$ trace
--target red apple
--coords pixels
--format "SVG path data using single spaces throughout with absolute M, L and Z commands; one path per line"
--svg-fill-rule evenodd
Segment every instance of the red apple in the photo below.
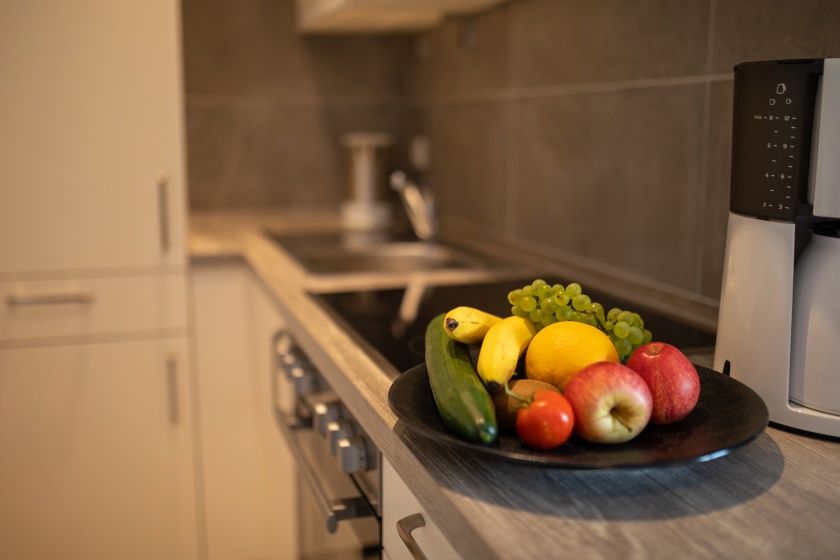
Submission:
M 621 364 L 610 362 L 597 362 L 586 367 L 576 374 L 565 386 L 563 394 L 572 406 L 574 412 L 576 433 L 585 440 L 597 443 L 621 443 L 631 440 L 643 430 L 650 419 L 652 408 L 651 394 L 644 380 L 631 369 Z
M 677 348 L 668 344 L 659 342 L 652 342 L 641 346 L 634 351 L 626 365 L 640 375 L 645 381 L 650 389 L 653 401 L 653 410 L 651 422 L 655 424 L 668 424 L 682 419 L 693 410 L 699 398 L 700 390 L 700 381 L 696 369 L 685 355 Z

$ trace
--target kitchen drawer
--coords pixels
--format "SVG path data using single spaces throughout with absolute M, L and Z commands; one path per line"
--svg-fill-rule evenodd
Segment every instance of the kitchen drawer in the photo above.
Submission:
M 151 276 L 38 281 L 0 282 L 0 342 L 19 341 L 68 336 L 86 337 L 109 333 L 127 333 L 141 331 L 158 331 L 162 329 L 182 328 L 186 327 L 186 277 L 180 274 Z
M 397 522 L 417 513 L 422 514 L 424 526 L 416 528 L 409 533 L 428 560 L 460 560 L 460 557 L 425 510 L 421 506 L 412 493 L 390 464 L 383 457 L 382 466 L 382 543 L 385 557 L 391 560 L 410 560 L 414 558 L 397 532 Z

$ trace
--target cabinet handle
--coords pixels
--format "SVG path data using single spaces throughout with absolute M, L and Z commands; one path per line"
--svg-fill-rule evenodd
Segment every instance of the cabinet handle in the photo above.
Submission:
M 95 293 L 87 291 L 74 291 L 72 292 L 62 292 L 31 294 L 10 294 L 6 296 L 6 304 L 12 306 L 27 305 L 70 304 L 87 304 L 92 303 L 95 299 Z
M 158 190 L 159 213 L 160 227 L 160 238 L 161 248 L 163 252 L 168 252 L 170 247 L 169 209 L 168 206 L 168 185 L 169 177 L 167 172 L 162 171 L 157 174 L 156 179 Z
M 425 522 L 422 513 L 416 513 L 405 517 L 396 522 L 396 526 L 398 534 L 415 560 L 427 560 L 427 558 L 412 535 L 413 530 L 420 528 L 425 527 Z
M 178 389 L 177 364 L 177 357 L 172 353 L 168 353 L 165 358 L 166 364 L 166 371 L 169 401 L 168 404 L 169 419 L 171 424 L 177 425 L 179 420 Z

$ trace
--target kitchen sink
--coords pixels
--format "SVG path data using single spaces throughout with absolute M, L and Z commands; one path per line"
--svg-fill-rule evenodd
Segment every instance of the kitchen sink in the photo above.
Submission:
M 382 235 L 375 236 L 339 233 L 311 235 L 280 235 L 268 233 L 270 237 L 281 246 L 311 274 L 334 274 L 372 272 L 385 273 L 408 273 L 418 271 L 479 268 L 488 264 L 488 259 L 470 251 L 439 243 L 419 241 L 406 236 Z

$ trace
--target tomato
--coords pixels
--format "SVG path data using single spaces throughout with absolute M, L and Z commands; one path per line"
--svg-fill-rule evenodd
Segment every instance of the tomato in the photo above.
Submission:
M 574 416 L 572 408 L 568 401 L 561 394 L 549 391 L 538 391 L 534 396 L 532 401 L 518 411 L 516 421 L 516 429 L 519 436 L 528 446 L 540 449 L 551 449 L 560 445 L 568 440 L 574 427 Z

